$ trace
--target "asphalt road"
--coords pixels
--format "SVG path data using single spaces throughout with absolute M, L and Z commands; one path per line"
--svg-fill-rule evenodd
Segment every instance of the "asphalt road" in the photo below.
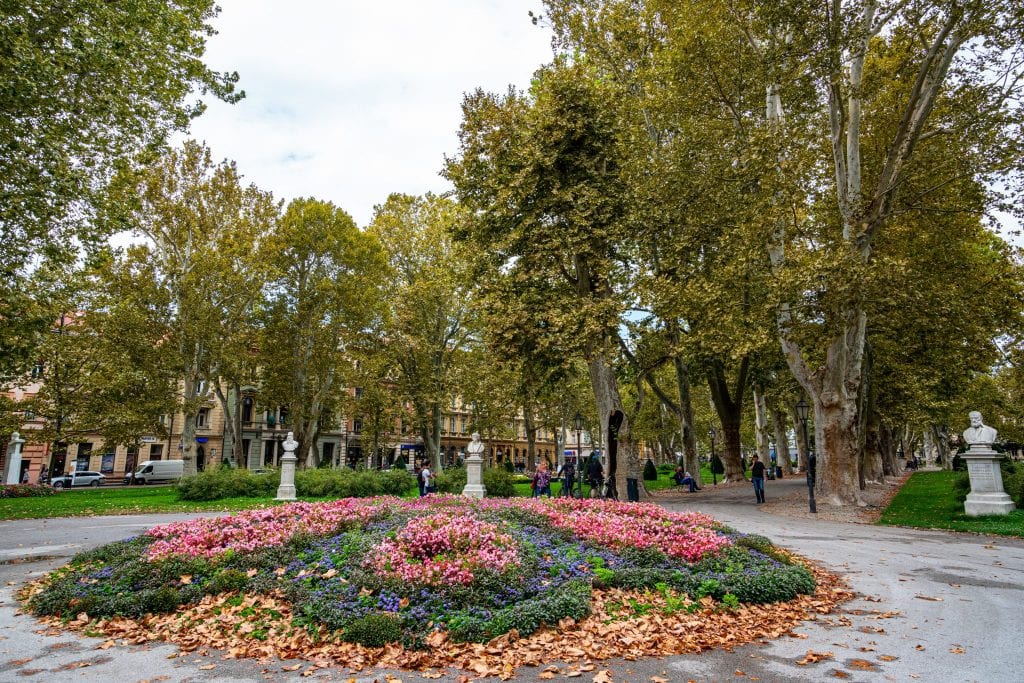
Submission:
M 794 519 L 764 513 L 753 505 L 751 490 L 740 488 L 713 492 L 705 490 L 668 506 L 674 509 L 700 509 L 739 529 L 762 534 L 841 573 L 862 597 L 844 607 L 849 622 L 844 625 L 835 614 L 797 628 L 807 639 L 785 637 L 763 645 L 751 644 L 738 649 L 631 662 L 606 662 L 614 681 L 650 681 L 653 675 L 673 681 L 810 681 L 831 680 L 866 681 L 949 681 L 1024 682 L 1020 654 L 1024 639 L 1024 540 Z M 70 634 L 46 637 L 30 617 L 16 614 L 13 593 L 19 584 L 58 566 L 79 550 L 137 534 L 152 525 L 191 516 L 167 514 L 0 522 L 0 681 L 221 681 L 301 680 L 300 672 L 284 673 L 280 664 L 190 656 L 167 659 L 177 648 L 165 645 L 95 649 L 103 640 Z M 404 681 L 423 680 L 417 673 L 378 670 L 353 677 L 345 672 L 323 670 L 312 680 L 383 681 L 387 672 Z M 809 649 L 833 652 L 834 659 L 801 666 L 795 663 Z M 795 479 L 770 483 L 769 496 L 803 484 Z M 538 680 L 539 669 L 521 669 L 520 680 Z M 898 611 L 899 615 L 879 621 L 871 610 Z M 855 659 L 875 662 L 872 672 L 856 668 Z M 198 668 L 215 662 L 214 669 Z

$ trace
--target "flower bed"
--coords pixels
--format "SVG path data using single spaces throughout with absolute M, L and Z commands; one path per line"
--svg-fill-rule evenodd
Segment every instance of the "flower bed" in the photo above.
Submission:
M 412 651 L 426 647 L 439 634 L 452 642 L 483 642 L 512 631 L 523 637 L 543 626 L 580 621 L 592 611 L 597 591 L 648 591 L 664 614 L 697 612 L 712 603 L 729 610 L 743 603 L 771 603 L 814 592 L 813 574 L 773 548 L 766 538 L 737 534 L 704 515 L 672 513 L 653 505 L 565 499 L 474 499 L 452 496 L 430 496 L 409 501 L 388 497 L 320 503 L 298 503 L 213 519 L 199 519 L 156 527 L 141 536 L 81 554 L 69 566 L 57 571 L 28 599 L 29 608 L 37 614 L 71 617 L 85 613 L 89 618 L 138 617 L 197 604 L 224 593 L 225 605 L 242 604 L 243 594 L 276 596 L 290 605 L 290 627 L 373 648 L 398 641 Z M 267 630 L 252 626 L 243 632 L 256 639 L 268 637 Z

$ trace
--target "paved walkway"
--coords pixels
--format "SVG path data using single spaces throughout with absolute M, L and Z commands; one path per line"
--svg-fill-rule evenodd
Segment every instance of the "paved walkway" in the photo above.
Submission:
M 795 629 L 807 638 L 785 638 L 724 651 L 630 662 L 607 662 L 614 681 L 650 681 L 653 675 L 673 681 L 828 681 L 841 671 L 849 681 L 1024 681 L 1019 649 L 1024 641 L 1024 541 L 937 531 L 925 531 L 788 518 L 767 514 L 753 504 L 749 486 L 715 491 L 708 489 L 665 504 L 672 509 L 700 509 L 743 531 L 762 534 L 841 573 L 862 597 L 846 605 L 844 615 L 832 615 Z M 310 680 L 281 670 L 281 665 L 191 656 L 167 659 L 177 648 L 165 645 L 98 650 L 101 640 L 70 634 L 44 636 L 31 618 L 15 614 L 13 592 L 17 585 L 58 565 L 79 550 L 138 533 L 152 524 L 184 518 L 185 514 L 0 522 L 0 681 L 219 681 Z M 354 678 L 341 672 L 321 671 L 312 680 L 363 681 L 384 680 L 385 672 L 378 670 Z M 802 666 L 795 663 L 809 650 L 833 653 L 834 659 Z M 769 482 L 769 497 L 804 485 L 800 479 Z M 539 669 L 521 669 L 519 680 L 538 680 Z M 417 673 L 390 672 L 403 681 L 422 680 Z M 871 670 L 860 669 L 857 659 L 874 664 Z M 879 620 L 876 610 L 895 613 Z

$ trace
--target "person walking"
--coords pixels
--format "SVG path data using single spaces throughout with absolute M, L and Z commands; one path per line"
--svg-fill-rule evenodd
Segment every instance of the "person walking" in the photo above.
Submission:
M 562 477 L 562 486 L 561 495 L 564 496 L 573 497 L 573 488 L 576 476 L 575 463 L 573 460 L 566 460 L 563 465 L 561 473 Z
M 421 495 L 422 496 L 435 492 L 436 490 L 433 479 L 433 475 L 427 464 L 424 464 L 421 473 L 423 484 Z
M 603 469 L 600 461 L 596 455 L 592 455 L 588 463 L 586 472 L 587 482 L 591 488 L 590 497 L 601 497 L 602 493 L 601 488 L 603 484 Z
M 533 497 L 538 497 L 545 494 L 550 498 L 552 496 L 551 491 L 551 473 L 548 469 L 546 462 L 542 462 L 538 465 L 533 478 Z
M 765 465 L 759 461 L 759 457 L 755 454 L 752 459 L 751 472 L 751 479 L 756 495 L 756 503 L 760 504 L 765 502 L 764 484 L 765 474 Z

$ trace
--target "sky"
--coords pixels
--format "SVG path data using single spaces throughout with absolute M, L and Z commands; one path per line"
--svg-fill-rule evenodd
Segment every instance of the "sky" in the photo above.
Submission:
M 503 93 L 510 84 L 526 89 L 536 68 L 551 60 L 550 29 L 533 26 L 527 11 L 540 11 L 540 0 L 338 0 L 219 0 L 222 11 L 212 24 L 219 34 L 209 39 L 205 61 L 215 71 L 238 71 L 246 97 L 234 106 L 211 100 L 207 111 L 193 122 L 190 137 L 206 142 L 215 159 L 233 159 L 246 180 L 286 201 L 300 196 L 328 200 L 351 214 L 361 227 L 370 224 L 374 208 L 394 192 L 416 194 L 445 192 L 451 186 L 439 175 L 445 154 L 455 155 L 463 95 L 478 88 Z

